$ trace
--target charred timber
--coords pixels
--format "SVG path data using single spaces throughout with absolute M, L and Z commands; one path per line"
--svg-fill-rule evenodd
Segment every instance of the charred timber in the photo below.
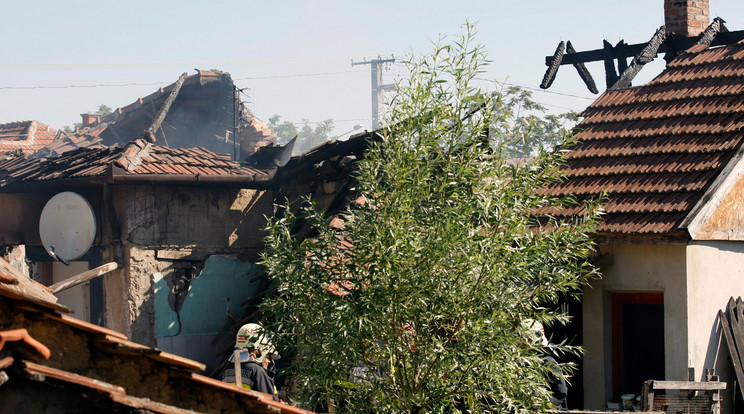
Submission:
M 548 68 L 540 85 L 540 88 L 544 89 L 548 89 L 552 84 L 555 79 L 559 67 L 560 67 L 565 50 L 565 44 L 562 40 L 558 45 L 555 51 Z
M 622 72 L 619 80 L 609 89 L 617 89 L 629 87 L 633 79 L 646 63 L 650 62 L 655 58 L 662 43 L 668 36 L 668 31 L 665 26 L 661 26 L 647 44 L 641 52 L 636 55 L 631 63 L 626 70 Z
M 624 44 L 615 46 L 610 50 L 604 49 L 598 49 L 570 54 L 563 55 L 560 65 L 564 65 L 600 61 L 607 59 L 617 59 L 633 57 L 642 51 L 648 43 L 628 45 Z M 702 39 L 703 34 L 695 37 L 668 37 L 660 46 L 656 53 L 669 53 L 676 54 L 677 51 L 683 51 L 696 44 Z M 744 30 L 727 32 L 722 31 L 717 34 L 710 44 L 711 47 L 728 45 L 736 43 L 744 39 Z M 545 56 L 545 66 L 551 66 L 553 61 L 553 56 Z
M 606 78 L 606 87 L 608 88 L 615 84 L 619 78 L 615 66 L 614 59 L 610 58 L 605 58 L 604 63 Z M 603 40 L 603 46 L 606 51 L 611 51 L 613 47 L 607 40 Z
M 729 32 L 724 23 L 726 22 L 723 19 L 716 17 L 713 21 L 705 30 L 700 38 L 696 44 L 710 45 L 720 33 Z
M 156 140 L 156 133 L 160 128 L 172 104 L 178 95 L 183 84 L 188 76 L 188 73 L 183 73 L 175 84 L 173 89 L 157 113 L 150 127 L 145 131 L 144 138 L 145 139 L 153 144 Z
M 594 81 L 591 75 L 588 71 L 583 63 L 577 63 L 573 65 L 589 90 L 589 91 L 597 95 L 598 90 Z M 576 52 L 572 45 L 570 41 L 567 41 L 566 46 L 566 55 L 575 54 Z

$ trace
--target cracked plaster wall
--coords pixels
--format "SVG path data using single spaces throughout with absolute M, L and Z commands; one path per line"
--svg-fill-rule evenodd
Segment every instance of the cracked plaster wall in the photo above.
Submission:
M 268 192 L 243 189 L 161 186 L 131 186 L 116 188 L 115 193 L 118 217 L 121 223 L 124 248 L 124 270 L 121 276 L 107 279 L 105 285 L 107 327 L 123 332 L 134 341 L 150 346 L 156 346 L 155 278 L 172 277 L 174 272 L 188 265 L 201 266 L 212 254 L 231 253 L 234 259 L 243 252 L 255 253 L 261 249 L 263 236 L 260 230 L 265 225 L 265 217 L 273 214 L 272 194 Z M 178 252 L 186 257 L 180 258 L 163 252 Z M 224 304 L 223 310 L 214 317 L 224 321 Z M 242 266 L 236 266 L 236 272 L 246 274 Z M 199 289 L 211 289 L 210 284 L 201 284 Z M 224 275 L 229 279 L 236 275 Z
M 206 189 L 201 187 L 130 186 L 126 187 L 127 215 L 124 236 L 130 244 L 142 246 L 197 246 L 202 249 L 246 248 L 259 247 L 263 236 L 260 231 L 265 222 L 264 216 L 271 216 L 273 212 L 273 200 L 270 192 L 244 189 Z

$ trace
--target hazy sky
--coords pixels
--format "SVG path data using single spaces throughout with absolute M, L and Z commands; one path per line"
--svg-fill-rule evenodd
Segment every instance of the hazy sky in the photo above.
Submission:
M 544 57 L 553 53 L 560 40 L 571 40 L 577 50 L 602 48 L 602 41 L 635 43 L 646 42 L 663 22 L 663 0 L 626 0 L 621 2 L 600 0 L 444 1 L 381 0 L 364 2 L 348 0 L 286 1 L 107 1 L 69 0 L 9 2 L 3 6 L 0 52 L 0 123 L 35 119 L 57 128 L 80 121 L 80 113 L 96 110 L 101 103 L 113 108 L 125 106 L 163 86 L 175 82 L 181 73 L 195 74 L 194 69 L 217 69 L 230 73 L 238 86 L 247 90 L 243 98 L 259 119 L 267 121 L 274 113 L 299 124 L 303 118 L 315 122 L 334 118 L 338 135 L 358 125 L 370 128 L 370 66 L 351 66 L 352 62 L 381 55 L 401 57 L 411 52 L 417 55 L 431 51 L 431 42 L 442 36 L 458 36 L 466 19 L 478 25 L 477 41 L 484 45 L 492 62 L 487 77 L 537 90 L 545 70 Z M 562 67 L 550 91 L 535 90 L 534 97 L 554 111 L 581 110 L 596 97 L 586 90 L 573 67 Z M 722 16 L 730 30 L 744 30 L 744 0 L 711 0 L 711 17 Z M 663 63 L 648 64 L 636 79 L 647 82 L 662 69 Z M 405 73 L 405 66 L 396 62 L 384 75 L 386 83 Z M 604 85 L 604 71 L 601 62 L 588 66 L 599 86 Z

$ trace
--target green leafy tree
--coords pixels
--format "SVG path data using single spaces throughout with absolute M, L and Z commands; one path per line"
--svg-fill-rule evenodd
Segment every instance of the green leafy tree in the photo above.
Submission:
M 289 121 L 282 121 L 280 115 L 273 115 L 269 120 L 268 126 L 273 130 L 278 139 L 280 144 L 284 145 L 297 136 L 297 141 L 295 145 L 294 153 L 300 154 L 326 142 L 337 139 L 332 134 L 334 127 L 334 123 L 332 119 L 327 119 L 321 122 L 317 123 L 315 127 L 310 126 L 310 120 L 302 118 L 303 124 L 302 128 L 298 130 L 295 124 Z
M 278 139 L 279 143 L 283 145 L 287 143 L 292 139 L 298 135 L 298 130 L 295 124 L 289 121 L 282 121 L 280 115 L 273 115 L 269 120 L 268 125 Z
M 567 138 L 568 130 L 574 127 L 578 120 L 578 115 L 573 112 L 558 114 L 548 114 L 547 108 L 534 100 L 530 91 L 516 86 L 508 86 L 501 84 L 497 92 L 491 93 L 495 103 L 494 113 L 492 117 L 491 131 L 497 140 L 496 144 L 504 151 L 504 155 L 515 158 L 534 156 L 541 151 L 550 150 L 562 144 Z
M 506 160 L 504 144 L 492 149 L 492 121 L 501 103 L 490 94 L 472 85 L 487 63 L 482 48 L 474 43 L 472 26 L 466 25 L 465 33 L 450 45 L 437 45 L 432 54 L 408 62 L 411 76 L 399 84 L 378 144 L 374 142 L 364 158 L 358 162 L 357 189 L 367 201 L 347 208 L 343 229 L 330 225 L 331 219 L 306 202 L 296 215 L 290 213 L 269 223 L 263 261 L 278 293 L 263 304 L 267 327 L 281 348 L 297 350 L 289 375 L 296 381 L 297 399 L 311 409 L 341 412 L 525 412 L 549 408 L 546 373 L 539 354 L 528 345 L 532 334 L 521 327 L 526 318 L 549 324 L 567 319 L 547 305 L 555 303 L 561 295 L 577 293 L 594 271 L 586 259 L 593 247 L 590 237 L 599 212 L 590 204 L 581 220 L 562 221 L 546 213 L 571 204 L 571 200 L 551 197 L 543 189 L 560 178 L 560 152 L 539 152 L 532 162 L 519 168 Z M 311 225 L 314 236 L 299 240 L 293 232 L 299 219 Z M 557 352 L 572 350 L 564 344 L 557 345 Z

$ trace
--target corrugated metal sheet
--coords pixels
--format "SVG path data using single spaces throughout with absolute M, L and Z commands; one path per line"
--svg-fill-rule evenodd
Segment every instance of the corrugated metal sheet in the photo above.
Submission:
M 597 230 L 602 233 L 663 235 L 681 233 L 679 226 L 744 141 L 744 42 L 733 45 L 709 49 L 696 47 L 672 61 L 664 72 L 644 86 L 606 92 L 581 114 L 584 118 L 576 135 L 578 143 L 567 155 L 567 180 L 550 187 L 549 192 L 558 195 L 572 194 L 583 200 L 606 192 L 609 199 L 604 220 Z M 578 207 L 562 213 L 568 215 L 579 212 Z

